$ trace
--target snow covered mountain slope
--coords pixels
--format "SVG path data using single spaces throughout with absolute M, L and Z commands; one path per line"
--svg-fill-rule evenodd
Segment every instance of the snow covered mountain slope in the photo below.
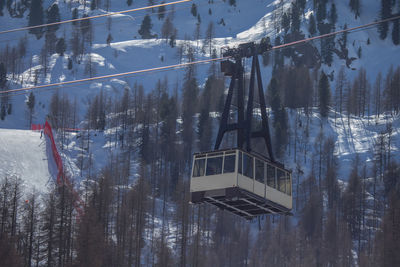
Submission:
M 140 11 L 111 17 L 111 23 L 105 18 L 92 20 L 93 42 L 73 64 L 72 69 L 68 69 L 68 59 L 72 57 L 70 40 L 73 32 L 81 29 L 69 24 L 62 25 L 57 32 L 57 38 L 65 37 L 68 49 L 63 57 L 55 53 L 48 57 L 47 72 L 43 71 L 43 64 L 40 53 L 44 43 L 44 36 L 39 40 L 32 34 L 17 32 L 0 36 L 0 50 L 4 50 L 6 45 L 15 46 L 22 37 L 26 37 L 27 50 L 20 75 L 8 75 L 10 88 L 28 87 L 33 85 L 80 79 L 90 76 L 86 70 L 87 62 L 92 61 L 92 77 L 175 64 L 186 61 L 185 57 L 180 55 L 179 47 L 184 47 L 187 42 L 195 48 L 195 60 L 210 58 L 208 51 L 202 51 L 205 34 L 210 23 L 214 24 L 213 44 L 217 52 L 224 46 L 234 46 L 244 42 L 258 41 L 267 35 L 272 39 L 283 33 L 275 30 L 280 27 L 280 16 L 290 8 L 291 0 L 276 1 L 270 0 L 236 0 L 236 6 L 230 6 L 228 1 L 216 1 L 195 0 L 188 3 L 167 7 L 165 16 L 172 16 L 174 25 L 178 32 L 175 48 L 170 46 L 160 33 L 165 19 L 159 19 L 157 10 Z M 67 94 L 70 99 L 77 99 L 79 107 L 79 120 L 83 120 L 90 102 L 102 89 L 106 96 L 115 99 L 120 98 L 124 88 L 133 88 L 135 83 L 142 84 L 147 92 L 153 90 L 157 81 L 166 77 L 170 92 L 176 88 L 180 91 L 184 69 L 106 80 L 101 80 L 68 86 L 33 91 L 36 97 L 34 123 L 42 123 L 48 113 L 51 96 L 57 89 L 60 95 Z M 391 65 L 397 66 L 399 61 L 400 47 L 392 44 L 391 38 L 380 39 L 376 28 L 371 28 L 365 31 L 359 31 L 348 35 L 349 57 L 355 57 L 350 70 L 346 68 L 346 75 L 350 83 L 361 67 L 366 68 L 370 82 L 373 83 L 378 72 L 382 71 L 384 76 Z M 336 143 L 337 153 L 344 161 L 354 159 L 354 153 L 365 153 L 364 161 L 372 157 L 370 150 L 379 132 L 386 127 L 381 120 L 376 128 L 363 119 L 351 118 L 350 127 L 346 128 L 347 116 L 341 115 L 333 128 L 331 121 L 324 129 L 324 135 L 333 137 Z M 349 28 L 378 20 L 379 0 L 363 0 L 360 18 L 355 18 L 348 5 L 348 1 L 334 1 L 339 15 L 336 25 L 337 30 L 342 29 L 345 23 Z M 6 117 L 6 121 L 0 121 L 0 128 L 24 129 L 28 128 L 26 114 L 26 95 L 17 95 L 10 98 L 13 108 L 12 114 Z M 86 13 L 93 15 L 107 13 L 106 8 L 103 4 L 99 9 L 91 11 L 89 2 L 68 0 L 64 1 L 56 1 L 46 0 L 43 6 L 45 10 L 54 2 L 58 3 L 60 10 L 60 20 L 71 19 L 71 9 L 78 8 L 79 17 Z M 29 11 L 25 13 L 23 18 L 11 18 L 4 9 L 4 16 L 0 17 L 0 30 L 26 26 Z M 152 32 L 156 38 L 141 40 L 138 31 L 145 15 L 149 15 L 153 25 Z M 137 0 L 129 8 L 125 1 L 110 1 L 109 11 L 117 11 L 149 5 L 147 0 Z M 300 28 L 307 37 L 308 18 L 313 12 L 313 1 L 308 0 Z M 331 66 L 322 65 L 321 68 L 327 73 L 338 73 L 344 62 L 335 55 Z M 209 65 L 199 65 L 196 69 L 196 74 L 199 85 L 203 85 L 208 74 Z M 271 75 L 271 65 L 262 69 L 264 88 L 268 85 Z M 191 14 L 191 4 L 195 4 L 201 21 L 198 35 L 195 34 L 198 17 Z M 99 155 L 106 144 L 100 136 L 93 139 L 94 147 L 98 147 Z M 318 136 L 320 122 L 315 121 L 316 126 L 310 135 Z M 99 167 L 107 160 L 98 155 Z M 78 154 L 80 146 L 76 145 L 72 154 Z M 106 42 L 108 34 L 113 35 L 110 44 Z M 357 55 L 360 47 L 363 49 L 361 59 Z M 331 90 L 335 90 L 335 82 L 331 82 Z M 319 47 L 319 43 L 315 41 L 314 46 Z M 400 147 L 395 141 L 392 145 Z M 342 177 L 348 175 L 344 170 Z M 70 168 L 76 169 L 77 163 Z M 296 127 L 292 121 L 291 128 Z M 157 4 L 162 1 L 152 1 Z
M 40 192 L 46 192 L 46 185 L 50 178 L 48 163 L 46 152 L 46 144 L 44 138 L 40 138 L 41 134 L 37 132 L 26 130 L 4 129 L 0 129 L 0 175 L 2 178 L 7 177 L 12 177 L 21 178 L 25 187 L 30 191 L 34 189 Z
M 98 76 L 176 64 L 185 60 L 180 54 L 178 47 L 182 47 L 185 43 L 189 43 L 195 47 L 195 60 L 210 58 L 207 48 L 204 54 L 202 48 L 208 25 L 214 23 L 213 44 L 218 54 L 222 46 L 234 46 L 244 42 L 257 41 L 268 35 L 272 40 L 282 33 L 275 30 L 280 27 L 280 16 L 290 8 L 290 0 L 279 1 L 263 0 L 246 1 L 240 0 L 236 1 L 236 6 L 230 6 L 227 1 L 205 1 L 195 0 L 191 2 L 167 7 L 165 16 L 173 16 L 172 21 L 177 30 L 176 47 L 172 48 L 165 39 L 161 39 L 161 30 L 164 20 L 158 18 L 157 10 L 135 12 L 111 17 L 109 26 L 106 18 L 92 20 L 93 41 L 91 47 L 85 48 L 84 54 L 74 61 L 71 71 L 68 67 L 68 58 L 72 57 L 70 40 L 73 32 L 81 30 L 70 24 L 61 25 L 56 37 L 66 39 L 67 50 L 64 56 L 53 54 L 48 58 L 47 71 L 43 71 L 41 52 L 45 37 L 37 40 L 34 35 L 23 32 L 0 35 L 0 49 L 4 49 L 6 45 L 12 46 L 17 44 L 22 37 L 26 37 L 27 50 L 21 75 L 9 75 L 9 88 L 28 87 L 34 85 L 81 79 L 90 76 Z M 350 80 L 357 75 L 357 71 L 362 67 L 366 68 L 368 77 L 373 81 L 380 70 L 385 75 L 390 65 L 398 65 L 400 48 L 392 44 L 391 37 L 381 41 L 375 27 L 364 31 L 359 31 L 348 35 L 349 57 L 356 57 L 350 69 L 346 69 L 346 75 Z M 67 93 L 72 99 L 76 97 L 82 108 L 82 116 L 91 98 L 102 89 L 109 96 L 120 95 L 123 88 L 132 88 L 135 83 L 142 84 L 147 91 L 152 90 L 158 80 L 167 77 L 169 88 L 181 87 L 183 70 L 171 70 L 173 71 L 151 73 L 109 80 L 101 80 L 56 88 L 62 94 Z M 356 19 L 350 11 L 346 1 L 335 1 L 339 17 L 335 29 L 342 29 L 345 23 L 349 28 L 374 21 L 377 17 L 379 6 L 378 1 L 364 0 L 362 7 L 361 16 Z M 0 122 L 0 127 L 13 128 L 23 128 L 27 126 L 24 122 L 25 104 L 25 95 L 11 97 L 14 113 L 4 122 Z M 80 17 L 85 13 L 92 15 L 106 13 L 103 7 L 91 12 L 88 3 L 86 7 L 73 0 L 59 3 L 61 20 L 70 19 L 72 8 L 78 8 Z M 35 113 L 37 121 L 42 123 L 48 109 L 47 104 L 56 87 L 49 90 L 34 90 L 38 101 L 43 104 L 37 106 Z M 150 16 L 153 25 L 152 32 L 157 38 L 142 40 L 138 32 L 143 18 L 146 14 Z M 5 12 L 4 16 L 0 18 L 0 30 L 21 27 L 27 24 L 27 18 L 9 18 Z M 135 1 L 129 8 L 124 1 L 111 3 L 109 10 L 114 11 L 146 6 L 148 1 Z M 321 65 L 325 72 L 337 74 L 344 62 L 335 55 L 332 66 Z M 312 12 L 312 1 L 307 1 L 302 28 L 303 33 L 307 36 L 308 17 Z M 208 66 L 200 65 L 197 68 L 198 83 L 203 84 L 207 75 Z M 201 21 L 198 35 L 195 34 L 198 18 L 190 13 L 192 3 L 196 5 Z M 271 68 L 267 67 L 262 70 L 264 84 L 268 84 L 271 77 Z M 108 34 L 113 35 L 110 45 L 106 42 Z M 362 56 L 358 59 L 358 49 L 362 47 Z M 54 1 L 45 1 L 45 9 Z M 91 62 L 91 75 L 87 70 L 87 65 Z M 318 41 L 313 44 L 319 48 Z M 336 88 L 332 81 L 332 89 Z

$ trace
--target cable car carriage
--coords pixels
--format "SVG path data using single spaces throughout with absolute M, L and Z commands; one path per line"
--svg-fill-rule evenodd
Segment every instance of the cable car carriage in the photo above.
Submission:
M 291 172 L 284 168 L 283 164 L 275 161 L 272 152 L 267 115 L 258 59 L 258 55 L 268 50 L 269 46 L 264 42 L 258 45 L 251 43 L 241 45 L 237 48 L 227 50 L 223 55 L 231 58 L 221 63 L 221 67 L 226 76 L 232 76 L 221 120 L 215 146 L 214 151 L 194 154 L 193 158 L 190 185 L 191 203 L 209 203 L 245 218 L 250 219 L 263 214 L 290 214 L 292 207 L 292 181 Z M 252 63 L 246 115 L 244 109 L 244 90 L 242 61 L 243 57 L 253 57 Z M 261 129 L 255 131 L 252 126 L 254 119 L 253 105 L 255 80 L 256 72 L 261 115 Z M 235 130 L 237 141 L 237 148 L 220 149 L 221 144 L 224 134 Z M 254 151 L 251 146 L 253 138 L 264 138 L 269 158 Z M 232 97 L 236 88 L 237 111 L 231 113 Z M 237 119 L 235 123 L 229 123 L 229 117 L 236 113 Z

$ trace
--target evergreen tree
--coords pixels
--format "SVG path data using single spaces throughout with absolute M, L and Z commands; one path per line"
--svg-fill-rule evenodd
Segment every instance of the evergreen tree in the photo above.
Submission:
M 229 5 L 234 6 L 236 6 L 236 0 L 229 0 Z
M 332 2 L 331 9 L 329 15 L 329 21 L 332 26 L 332 28 L 334 28 L 338 18 L 336 7 L 337 6 L 333 3 Z
M 275 139 L 275 152 L 278 157 L 279 157 L 284 153 L 288 140 L 288 118 L 287 113 L 284 107 L 282 105 L 278 110 L 278 111 L 274 113 L 274 119 Z
M 0 64 L 0 89 L 1 91 L 6 90 L 7 76 L 7 71 L 4 63 L 2 61 Z M 7 114 L 8 100 L 7 94 L 3 94 L 1 98 L 0 112 L 0 116 L 1 120 L 4 120 Z
M 132 5 L 133 0 L 127 0 L 127 5 L 130 6 Z
M 293 4 L 292 2 L 291 15 L 290 13 L 291 21 L 291 29 L 292 33 L 299 33 L 300 31 L 300 11 L 295 1 Z
M 311 14 L 309 18 L 309 27 L 308 29 L 311 36 L 313 36 L 316 32 L 316 23 L 315 18 L 313 14 Z
M 304 13 L 304 12 L 306 5 L 307 0 L 297 0 L 297 5 L 302 13 Z
M 284 13 L 282 16 L 282 18 L 281 25 L 285 32 L 286 34 L 289 31 L 290 27 L 290 19 L 288 15 L 286 14 L 288 13 Z
M 316 17 L 318 24 L 323 22 L 322 21 L 326 18 L 327 13 L 326 8 L 326 1 L 320 1 L 322 2 L 318 2 L 317 6 Z
M 319 81 L 319 91 L 320 113 L 322 117 L 328 117 L 330 98 L 330 88 L 328 78 L 324 72 L 322 72 L 321 77 Z
M 280 50 L 274 50 L 274 70 L 273 68 L 274 73 L 282 68 L 283 68 L 284 63 L 284 59 L 283 54 Z M 274 42 L 274 45 L 277 46 L 282 44 L 281 39 L 279 36 L 277 36 Z
M 3 16 L 3 9 L 5 4 L 5 0 L 0 0 L 0 16 Z
M 350 0 L 349 4 L 351 11 L 355 14 L 355 18 L 359 17 L 360 15 L 360 0 Z
M 277 112 L 279 109 L 281 105 L 281 101 L 280 97 L 279 90 L 276 78 L 273 77 L 270 82 L 269 86 L 268 87 L 268 94 L 269 96 L 271 109 L 273 112 Z
M 66 44 L 64 38 L 60 38 L 60 40 L 59 38 L 56 44 L 56 52 L 61 56 L 63 56 L 65 51 L 66 51 Z
M 106 40 L 107 45 L 111 46 L 110 45 L 113 40 L 113 38 L 111 34 L 112 33 L 109 33 Z
M 155 36 L 151 34 L 151 30 L 153 26 L 151 22 L 151 19 L 149 15 L 146 15 L 143 20 L 140 28 L 138 31 L 139 34 L 141 35 L 142 39 L 149 39 Z
M 68 70 L 71 70 L 73 66 L 73 63 L 71 58 L 68 58 Z
M 212 53 L 214 42 L 215 31 L 214 26 L 214 24 L 211 20 L 210 23 L 209 23 L 206 31 L 202 49 L 204 53 L 206 52 L 206 48 L 208 48 L 208 51 L 211 56 L 212 54 Z
M 197 12 L 197 5 L 194 3 L 193 2 L 191 9 L 191 14 L 195 17 L 196 17 L 198 13 Z
M 392 40 L 395 45 L 399 45 L 400 43 L 400 36 L 399 36 L 400 34 L 399 19 L 395 19 L 397 20 L 394 20 L 393 24 L 392 35 Z
M 169 38 L 173 35 L 174 31 L 174 27 L 170 17 L 169 15 L 165 20 L 162 26 L 161 31 L 161 37 L 165 39 L 166 43 L 167 43 Z
M 0 64 L 0 89 L 4 89 L 7 81 L 7 77 L 6 75 L 7 73 L 5 65 L 2 61 Z
M 47 12 L 47 22 L 48 24 L 58 22 L 60 21 L 60 17 L 59 8 L 57 4 L 56 3 L 52 5 L 51 5 Z M 57 25 L 51 25 L 53 26 L 48 26 L 47 29 L 48 32 L 54 32 L 58 30 L 59 26 Z
M 165 6 L 160 6 L 158 9 L 158 19 L 160 20 L 164 19 L 166 10 Z M 165 1 L 162 1 L 161 4 L 165 4 Z
M 78 18 L 78 9 L 76 8 L 74 8 L 72 12 L 72 20 L 74 20 Z M 73 25 L 77 25 L 78 22 L 77 21 L 73 21 L 72 23 Z
M 30 8 L 28 26 L 33 26 L 40 25 L 44 23 L 43 13 L 42 0 L 32 0 Z M 37 39 L 40 39 L 42 35 L 43 29 L 42 27 L 38 28 L 35 28 L 29 29 L 29 32 L 36 35 Z
M 381 6 L 380 17 L 382 20 L 385 19 L 389 18 L 392 12 L 391 0 L 381 0 Z M 389 28 L 389 22 L 387 21 L 381 23 L 378 28 L 378 31 L 382 40 L 386 39 L 388 30 Z
M 347 47 L 347 37 L 348 33 L 346 30 L 345 33 L 344 31 L 340 40 L 345 48 Z M 348 27 L 346 23 L 345 23 L 343 28 L 345 31 Z

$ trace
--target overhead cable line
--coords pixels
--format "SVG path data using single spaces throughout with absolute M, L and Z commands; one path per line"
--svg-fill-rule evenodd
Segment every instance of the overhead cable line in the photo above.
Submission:
M 137 74 L 164 70 L 175 69 L 181 68 L 197 64 L 204 64 L 212 62 L 224 60 L 230 57 L 224 57 L 220 58 L 216 58 L 191 62 L 184 63 L 165 66 L 152 68 L 120 73 L 93 77 L 76 80 L 47 84 L 21 88 L 2 91 L 0 91 L 0 94 L 12 93 L 31 90 L 36 89 L 73 84 L 78 83 L 86 82 L 103 79 L 107 79 L 120 77 Z
M 131 75 L 145 73 L 149 73 L 155 71 L 169 70 L 170 69 L 187 67 L 187 66 L 225 60 L 226 60 L 232 57 L 220 57 L 218 58 L 204 60 L 172 65 L 139 70 L 122 73 L 101 76 L 82 79 L 57 83 L 40 85 L 36 86 L 0 91 L 0 97 L 5 97 L 4 93 L 5 94 L 32 90 L 35 89 L 45 88 L 57 86 L 68 85 L 77 83 L 93 81 L 93 80 L 106 79 Z M 296 41 L 281 45 L 273 46 L 268 50 L 275 50 L 297 45 L 305 43 L 310 41 L 330 37 L 342 33 L 351 31 L 360 30 L 382 23 L 398 19 L 400 19 L 400 15 L 386 19 L 351 28 L 338 31 L 313 37 L 308 38 Z
M 341 30 L 330 33 L 325 34 L 300 40 L 292 42 L 285 44 L 274 46 L 270 50 L 274 50 L 296 45 L 300 44 L 319 39 L 321 39 L 337 35 L 342 33 L 347 32 L 353 31 L 366 28 L 377 25 L 381 23 L 383 23 L 398 19 L 400 19 L 400 15 L 397 16 L 378 21 L 359 26 L 351 28 Z
M 178 4 L 193 1 L 191 0 L 180 0 L 172 2 L 159 4 L 158 4 L 150 6 L 142 7 L 126 10 L 97 15 L 79 18 L 67 20 L 56 22 L 50 23 L 31 26 L 13 29 L 2 31 L 0 31 L 0 34 L 2 34 L 14 32 L 21 31 L 38 28 L 51 26 L 69 23 L 74 22 L 81 21 L 98 18 L 111 16 L 121 14 L 127 13 L 144 10 L 161 7 Z

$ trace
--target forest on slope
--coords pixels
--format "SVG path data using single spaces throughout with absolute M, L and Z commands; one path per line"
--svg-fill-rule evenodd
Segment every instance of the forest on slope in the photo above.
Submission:
M 190 206 L 188 180 L 193 152 L 211 150 L 224 100 L 225 80 L 217 64 L 212 64 L 205 72 L 194 66 L 185 69 L 180 86 L 171 85 L 166 78 L 157 79 L 153 87 L 147 87 L 139 82 L 124 87 L 121 94 L 114 95 L 105 89 L 91 94 L 91 99 L 85 102 L 64 92 L 50 92 L 49 102 L 34 91 L 26 96 L 26 102 L 17 104 L 12 96 L 2 98 L 1 110 L 5 121 L 12 119 L 16 108 L 25 110 L 27 116 L 13 123 L 30 122 L 45 114 L 57 132 L 60 149 L 66 160 L 73 147 L 76 153 L 71 169 L 85 204 L 82 218 L 74 211 L 73 198 L 67 187 L 49 186 L 47 194 L 39 195 L 22 187 L 20 176 L 1 177 L 0 210 L 0 262 L 6 266 L 267 266 L 396 266 L 400 264 L 400 257 L 396 250 L 400 239 L 400 175 L 398 138 L 400 98 L 400 66 L 381 66 L 389 71 L 369 77 L 365 68 L 349 71 L 357 59 L 347 55 L 348 36 L 344 34 L 315 44 L 290 48 L 263 55 L 264 67 L 269 71 L 266 91 L 275 153 L 280 160 L 292 168 L 294 180 L 294 216 L 267 216 L 249 222 L 208 205 Z M 342 9 L 336 9 L 337 1 L 297 1 L 285 5 L 285 12 L 275 21 L 279 36 L 272 41 L 279 44 L 333 31 L 338 26 Z M 73 70 L 84 61 L 86 76 L 94 75 L 90 57 L 91 39 L 97 32 L 85 30 L 87 26 L 75 24 L 78 42 L 66 46 L 50 27 L 43 32 L 31 33 L 43 41 L 42 63 L 35 76 L 43 75 L 55 54 L 68 53 L 66 68 Z M 352 133 L 356 121 L 364 123 L 363 129 L 377 127 L 368 156 L 360 159 L 353 150 L 350 172 L 337 173 L 343 163 L 337 139 L 328 133 L 329 126 L 342 123 L 344 132 Z M 21 53 L 25 51 L 23 39 L 17 47 L 5 47 L 0 59 L 0 89 L 7 90 L 15 76 L 20 76 L 27 63 Z M 169 46 L 175 46 L 183 60 L 194 61 L 198 56 L 196 47 L 189 40 L 175 44 L 173 35 L 165 35 Z M 35 1 L 8 1 L 0 0 L 0 11 L 16 17 L 27 12 Z M 379 26 L 379 38 L 385 39 L 398 50 L 395 22 Z M 384 18 L 396 13 L 400 1 L 381 0 L 381 8 L 375 16 Z M 364 1 L 346 1 L 346 5 L 355 17 L 362 16 Z M 209 38 L 200 41 L 205 54 L 214 51 L 213 33 L 209 30 Z M 152 38 L 153 33 L 146 30 L 148 23 L 144 17 L 138 33 L 144 38 Z M 105 8 L 110 1 L 83 2 L 91 9 Z M 53 4 L 45 16 L 49 22 L 60 18 Z M 356 48 L 358 59 L 368 57 L 363 48 Z M 196 9 L 192 4 L 189 15 L 198 20 Z M 75 135 L 65 130 L 78 127 L 81 131 Z M 234 6 L 241 1 L 226 1 L 225 6 Z M 105 158 L 95 165 L 100 154 L 106 154 Z M 223 144 L 228 147 L 232 145 L 232 137 Z M 102 153 L 93 149 L 100 145 Z M 338 61 L 343 67 L 336 68 Z

